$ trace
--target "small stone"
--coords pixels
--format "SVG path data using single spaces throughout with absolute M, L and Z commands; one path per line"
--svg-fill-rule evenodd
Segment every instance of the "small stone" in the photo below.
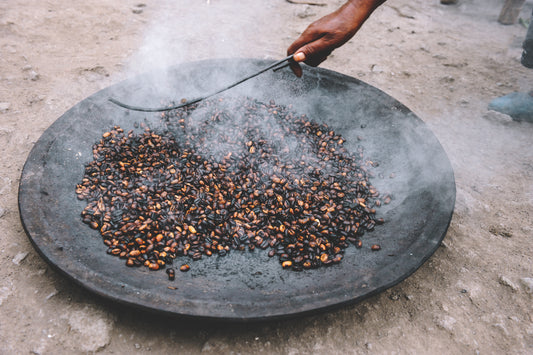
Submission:
M 495 226 L 490 226 L 488 231 L 494 235 L 498 235 L 506 238 L 510 238 L 513 235 L 511 230 L 503 225 L 499 224 L 501 225 Z
M 28 254 L 28 252 L 19 252 L 12 260 L 12 261 L 15 265 L 19 265 L 21 261 L 23 261 L 26 257 Z
M 142 3 L 139 3 L 135 5 L 135 6 L 132 10 L 133 13 L 136 14 L 141 14 L 143 12 L 143 8 L 146 7 L 146 4 Z
M 134 345 L 136 349 L 140 349 L 141 348 L 140 344 L 136 343 Z
M 0 102 L 0 113 L 4 113 L 8 111 L 11 105 L 10 103 L 6 102 Z
M 32 105 L 39 102 L 40 102 L 47 98 L 46 97 L 45 95 L 35 95 L 37 96 L 32 96 L 28 101 L 29 104 Z
M 0 290 L 0 307 L 4 301 L 11 295 L 12 291 L 12 290 L 7 287 L 1 287 Z
M 517 292 L 519 288 L 517 285 L 505 276 L 504 275 L 500 275 L 499 279 L 499 283 L 502 285 L 509 287 L 510 287 L 513 292 Z
M 439 60 L 446 60 L 447 58 L 446 56 L 439 54 L 437 54 L 432 57 Z
M 389 295 L 389 299 L 394 301 L 398 301 L 400 299 L 400 295 L 395 293 L 393 293 Z
M 40 76 L 38 73 L 33 70 L 32 69 L 29 73 L 29 76 L 30 80 L 35 81 L 39 80 Z
M 306 8 L 302 11 L 297 14 L 298 17 L 302 19 L 307 19 L 305 18 L 311 17 L 316 15 L 317 14 L 313 12 L 310 6 L 306 6 Z
M 368 350 L 372 350 L 373 346 L 372 343 L 366 343 L 365 345 Z
M 51 293 L 46 296 L 45 299 L 48 300 L 54 296 L 58 294 L 57 290 L 54 289 Z
M 521 278 L 520 280 L 525 289 L 526 293 L 531 294 L 533 293 L 533 278 L 529 278 L 525 277 L 527 278 Z
M 451 76 L 447 75 L 448 76 L 441 77 L 439 81 L 442 83 L 451 83 L 455 82 L 455 78 Z
M 486 119 L 493 122 L 500 123 L 508 124 L 512 122 L 513 122 L 513 120 L 511 116 L 492 110 L 488 110 L 482 117 Z
M 457 321 L 456 320 L 456 319 L 450 316 L 444 316 L 436 321 L 437 326 L 446 330 L 451 331 L 453 330 L 453 327 Z
M 384 72 L 384 69 L 381 67 L 377 65 L 372 65 L 371 67 L 371 71 L 375 73 L 380 73 Z
M 27 71 L 33 69 L 31 65 L 28 64 L 28 65 L 23 66 L 22 69 L 23 71 Z
M 1 218 L 5 215 L 6 211 L 4 208 L 0 207 L 0 218 Z
M 62 317 L 67 319 L 69 326 L 71 330 L 68 341 L 77 347 L 81 352 L 88 353 L 95 353 L 105 348 L 111 342 L 111 334 L 114 324 L 114 320 L 111 315 L 93 306 L 91 307 L 87 306 L 82 309 L 65 313 Z

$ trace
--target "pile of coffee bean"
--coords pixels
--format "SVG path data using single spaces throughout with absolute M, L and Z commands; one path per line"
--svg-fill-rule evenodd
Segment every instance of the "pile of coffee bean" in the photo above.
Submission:
M 192 261 L 211 255 L 226 256 L 229 252 L 263 250 L 271 257 L 277 257 L 282 267 L 298 271 L 339 263 L 350 243 L 362 248 L 362 235 L 384 221 L 376 215 L 375 207 L 381 203 L 378 191 L 370 184 L 372 161 L 365 160 L 362 146 L 348 151 L 344 146 L 344 138 L 326 125 L 313 122 L 304 115 L 295 113 L 290 106 L 262 103 L 250 98 L 207 100 L 186 108 L 167 112 L 161 115 L 162 128 L 126 132 L 116 125 L 93 147 L 94 160 L 86 164 L 84 177 L 76 189 L 77 197 L 88 202 L 81 214 L 84 223 L 99 231 L 109 253 L 124 259 L 127 266 L 146 266 L 153 270 L 165 268 L 170 279 L 176 277 L 172 265 L 176 258 L 188 257 Z M 182 271 L 190 270 L 190 262 L 185 262 L 178 268 Z M 372 245 L 371 250 L 378 250 L 380 246 Z

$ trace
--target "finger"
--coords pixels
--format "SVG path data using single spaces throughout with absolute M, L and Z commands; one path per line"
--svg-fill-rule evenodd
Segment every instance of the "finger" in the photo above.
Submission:
M 306 60 L 306 54 L 300 51 L 296 53 L 295 53 L 293 57 L 293 60 L 296 62 L 302 62 Z
M 301 50 L 302 47 L 311 42 L 315 39 L 313 38 L 309 38 L 308 36 L 302 35 L 294 41 L 288 48 L 287 51 L 287 55 L 290 55 L 295 53 Z
M 303 73 L 301 66 L 296 62 L 295 61 L 291 61 L 290 63 L 290 67 L 293 72 L 297 77 L 301 77 Z

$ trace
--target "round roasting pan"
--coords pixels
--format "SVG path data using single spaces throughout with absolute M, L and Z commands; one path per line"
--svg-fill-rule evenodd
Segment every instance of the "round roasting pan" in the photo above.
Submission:
M 367 158 L 378 163 L 372 183 L 383 193 L 392 193 L 393 201 L 376 212 L 387 221 L 363 237 L 363 248 L 348 247 L 342 262 L 333 266 L 299 272 L 281 269 L 277 258 L 268 258 L 266 251 L 243 252 L 233 251 L 224 257 L 206 257 L 192 263 L 188 273 L 177 272 L 175 281 L 169 281 L 164 271 L 151 271 L 146 268 L 128 268 L 122 259 L 108 255 L 99 233 L 81 222 L 80 214 L 86 201 L 78 201 L 74 190 L 84 174 L 84 164 L 92 160 L 92 145 L 116 124 L 127 130 L 134 129 L 142 122 L 155 129 L 160 122 L 157 114 L 127 111 L 107 101 L 110 96 L 134 105 L 158 106 L 162 102 L 194 97 L 210 92 L 272 63 L 264 60 L 248 59 L 218 59 L 190 63 L 138 76 L 100 91 L 72 107 L 46 130 L 30 152 L 23 170 L 19 190 L 19 211 L 24 228 L 35 248 L 47 262 L 76 283 L 96 294 L 134 307 L 176 315 L 211 319 L 244 321 L 274 319 L 320 311 L 355 302 L 384 290 L 407 278 L 433 254 L 444 237 L 451 219 L 455 201 L 455 185 L 452 167 L 441 145 L 425 124 L 403 105 L 383 92 L 357 79 L 328 70 L 306 67 L 303 78 L 298 79 L 287 69 L 266 73 L 233 89 L 227 94 L 244 95 L 267 102 L 272 100 L 281 105 L 293 104 L 293 109 L 320 123 L 325 123 L 344 136 L 349 150 L 363 144 Z M 371 244 L 381 244 L 381 251 L 370 251 Z M 177 266 L 190 259 L 177 259 Z

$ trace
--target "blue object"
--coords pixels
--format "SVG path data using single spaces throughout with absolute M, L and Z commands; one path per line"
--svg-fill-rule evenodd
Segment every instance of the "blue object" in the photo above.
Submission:
M 514 92 L 512 93 L 492 100 L 489 104 L 488 109 L 496 111 L 511 116 L 513 120 L 533 122 L 533 93 Z

